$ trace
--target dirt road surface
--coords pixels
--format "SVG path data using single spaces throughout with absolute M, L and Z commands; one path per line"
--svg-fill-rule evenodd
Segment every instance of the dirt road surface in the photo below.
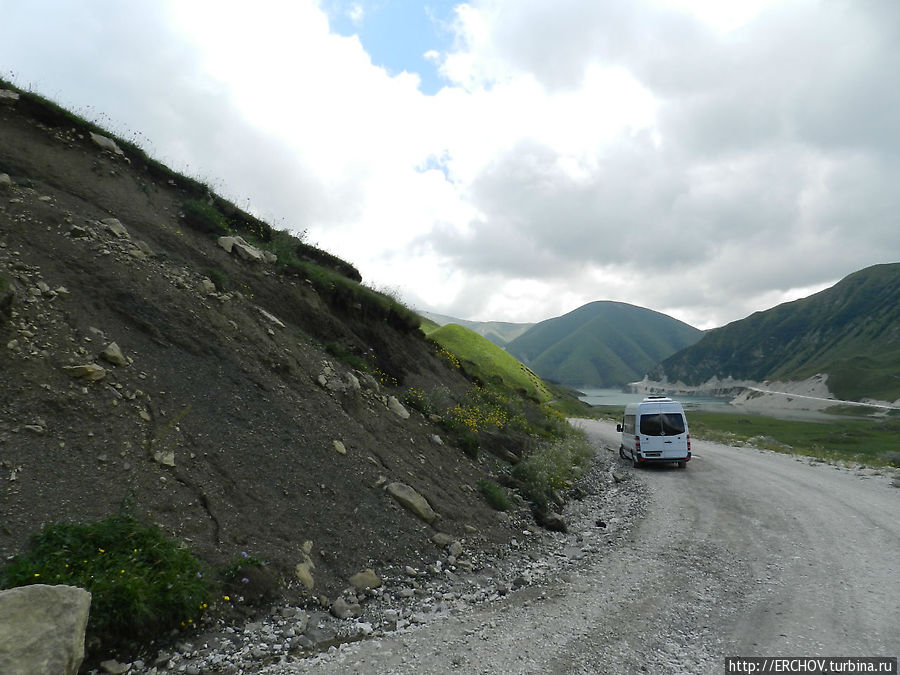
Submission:
M 358 672 L 364 673 L 722 673 L 725 656 L 897 656 L 900 649 L 900 489 L 892 487 L 891 479 L 870 469 L 849 469 L 769 452 L 694 441 L 694 459 L 684 471 L 668 465 L 635 470 L 625 461 L 617 471 L 646 485 L 644 514 L 627 536 L 547 582 L 517 591 L 501 602 L 485 605 L 422 626 L 349 645 L 303 662 L 270 666 L 268 673 Z M 604 453 L 619 448 L 614 426 L 606 422 L 578 421 Z

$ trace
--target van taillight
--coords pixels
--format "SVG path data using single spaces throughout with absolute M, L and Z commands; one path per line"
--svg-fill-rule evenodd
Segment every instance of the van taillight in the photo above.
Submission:
M 635 440 L 635 446 L 636 452 L 640 453 L 641 448 L 640 437 L 636 435 Z
M 689 432 L 686 436 L 687 440 L 687 449 L 689 455 L 691 451 L 691 446 L 690 435 Z

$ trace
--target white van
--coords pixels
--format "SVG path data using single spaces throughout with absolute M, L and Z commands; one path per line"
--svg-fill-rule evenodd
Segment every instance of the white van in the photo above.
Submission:
M 657 396 L 650 396 L 639 402 L 626 405 L 622 424 L 617 425 L 617 430 L 622 434 L 619 454 L 624 459 L 630 459 L 635 467 L 654 462 L 676 462 L 679 468 L 684 468 L 691 457 L 691 448 L 689 430 L 682 404 L 667 397 Z

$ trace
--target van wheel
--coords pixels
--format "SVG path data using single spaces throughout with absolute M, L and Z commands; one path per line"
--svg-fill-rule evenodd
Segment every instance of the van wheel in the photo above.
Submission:
M 681 469 L 685 469 L 686 467 L 686 461 L 680 461 L 676 463 L 678 468 Z
M 637 456 L 633 454 L 632 457 L 632 464 L 633 468 L 638 468 L 640 467 L 640 463 L 638 461 Z
M 620 458 L 625 459 L 627 459 L 626 455 L 624 453 L 624 446 L 620 445 L 619 452 L 619 454 Z

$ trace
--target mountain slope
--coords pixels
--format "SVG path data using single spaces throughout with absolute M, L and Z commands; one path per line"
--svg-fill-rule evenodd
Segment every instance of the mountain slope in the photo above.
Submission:
M 448 324 L 429 333 L 429 337 L 451 352 L 475 365 L 479 377 L 500 378 L 510 389 L 520 390 L 532 399 L 544 402 L 551 398 L 551 394 L 538 376 L 507 352 L 486 338 L 465 327 L 454 324 Z
M 647 370 L 666 357 L 695 342 L 701 337 L 702 331 L 655 311 L 618 302 L 598 301 L 583 306 L 563 316 L 540 322 L 507 345 L 507 350 L 545 379 L 575 386 L 614 387 L 640 379 Z
M 890 401 L 900 398 L 900 263 L 873 266 L 850 275 L 832 287 L 806 298 L 783 304 L 711 331 L 698 343 L 666 359 L 649 374 L 652 379 L 698 385 L 713 377 L 749 380 L 801 380 L 818 373 L 828 373 L 828 387 L 839 399 L 858 400 L 862 397 Z

